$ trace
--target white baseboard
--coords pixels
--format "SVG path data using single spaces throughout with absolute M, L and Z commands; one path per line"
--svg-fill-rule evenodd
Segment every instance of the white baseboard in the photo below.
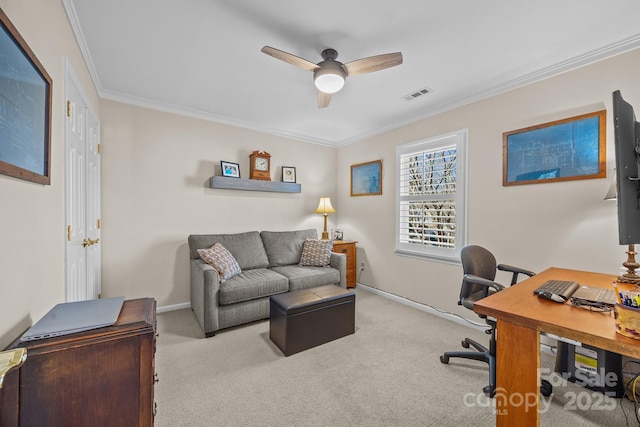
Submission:
M 401 297 L 357 282 L 357 288 L 367 291 L 420 310 L 446 319 L 471 328 L 482 331 L 486 330 L 489 327 L 474 320 L 468 319 L 453 313 L 444 311 L 431 306 L 413 301 L 403 297 Z
M 157 307 L 156 311 L 157 313 L 161 313 L 173 311 L 188 308 L 192 307 L 191 306 L 190 302 L 186 302 L 184 303 L 176 304 L 167 306 Z
M 474 329 L 484 331 L 487 327 L 453 313 L 448 312 L 420 303 L 365 285 L 357 282 L 357 288 L 367 291 L 420 310 L 457 323 Z M 541 351 L 554 355 L 556 354 L 556 346 L 555 339 L 560 338 L 556 336 L 547 336 L 551 339 L 545 339 L 547 334 L 542 334 L 541 339 L 546 342 L 541 342 Z M 571 343 L 580 346 L 580 342 L 571 341 Z

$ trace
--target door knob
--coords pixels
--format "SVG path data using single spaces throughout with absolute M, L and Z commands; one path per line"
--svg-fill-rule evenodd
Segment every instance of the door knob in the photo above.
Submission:
M 83 247 L 85 247 L 93 245 L 98 243 L 100 239 L 98 238 L 94 240 L 89 238 L 85 238 L 84 240 L 83 238 Z

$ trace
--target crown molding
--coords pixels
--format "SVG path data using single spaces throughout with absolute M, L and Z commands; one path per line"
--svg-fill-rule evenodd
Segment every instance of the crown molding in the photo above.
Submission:
M 88 48 L 74 7 L 71 0 L 61 0 L 82 55 L 85 61 L 92 80 L 100 97 L 116 101 L 161 111 L 219 123 L 304 142 L 333 147 L 347 146 L 378 135 L 485 99 L 536 83 L 541 81 L 635 49 L 640 48 L 640 33 L 625 39 L 561 62 L 487 88 L 481 88 L 467 96 L 436 105 L 415 115 L 410 116 L 381 127 L 341 140 L 328 140 L 304 134 L 297 133 L 213 114 L 172 104 L 159 102 L 103 89 Z

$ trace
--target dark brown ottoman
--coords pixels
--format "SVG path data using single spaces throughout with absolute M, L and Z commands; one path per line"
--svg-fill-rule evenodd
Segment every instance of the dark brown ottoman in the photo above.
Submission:
M 355 293 L 333 285 L 327 285 L 320 287 L 296 291 L 275 295 L 270 298 L 270 338 L 283 353 L 288 356 L 350 334 L 355 333 Z

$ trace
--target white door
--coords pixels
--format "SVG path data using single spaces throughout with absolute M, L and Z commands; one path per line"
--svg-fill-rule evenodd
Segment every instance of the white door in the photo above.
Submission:
M 100 297 L 101 291 L 101 246 L 100 242 L 101 234 L 100 203 L 101 196 L 100 189 L 101 164 L 100 161 L 100 125 L 98 120 L 90 109 L 87 109 L 87 135 L 86 168 L 85 172 L 86 180 L 86 234 L 90 242 L 86 249 L 87 267 L 87 298 L 91 299 Z
M 98 298 L 101 292 L 100 271 L 100 135 L 99 122 L 85 100 L 83 94 L 72 72 L 68 68 L 66 78 L 67 111 L 65 129 L 65 191 L 66 223 L 66 302 Z

